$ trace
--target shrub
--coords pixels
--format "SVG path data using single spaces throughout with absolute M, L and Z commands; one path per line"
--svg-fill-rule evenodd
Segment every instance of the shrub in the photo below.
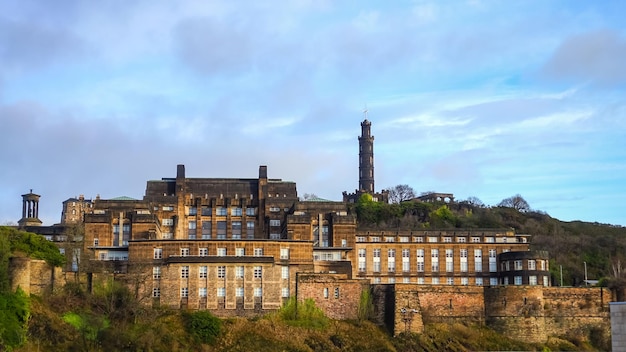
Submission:
M 198 311 L 196 312 L 187 312 L 183 314 L 183 317 L 186 330 L 192 335 L 197 342 L 208 344 L 213 344 L 220 332 L 222 327 L 222 323 L 220 319 L 216 317 L 208 311 Z
M 322 329 L 328 326 L 329 320 L 320 308 L 316 307 L 314 300 L 310 299 L 307 299 L 303 302 L 299 302 L 292 296 L 287 302 L 278 312 L 279 317 L 286 323 L 289 325 L 303 327 L 307 328 Z

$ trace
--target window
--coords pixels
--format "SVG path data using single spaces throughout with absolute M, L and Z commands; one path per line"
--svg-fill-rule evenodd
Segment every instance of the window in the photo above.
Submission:
M 446 260 L 446 272 L 452 272 L 454 271 L 453 258 L 453 249 L 447 249 L 445 250 Z
M 225 221 L 217 221 L 217 239 L 226 239 L 227 222 Z
M 208 256 L 208 248 L 199 248 L 199 256 L 204 257 L 204 256 Z
M 395 277 L 389 277 L 388 279 L 388 283 L 392 284 L 396 282 Z
M 243 278 L 244 276 L 244 267 L 242 266 L 236 266 L 235 269 L 235 277 L 238 278 Z
M 341 242 L 341 247 L 347 247 L 347 241 L 346 239 L 342 239 Z
M 515 276 L 514 279 L 514 284 L 517 285 L 522 285 L 522 276 Z
M 410 270 L 410 250 L 408 249 L 402 249 L 402 271 L 405 272 L 409 272 Z
M 263 256 L 263 248 L 254 248 L 254 256 Z
M 173 234 L 170 232 L 163 232 L 162 234 L 162 238 L 165 239 L 171 239 L 173 238 Z
M 475 281 L 477 287 L 478 286 L 483 286 L 483 278 L 481 277 L 477 277 Z
M 362 236 L 357 236 L 356 241 L 357 242 L 366 242 L 366 237 Z
M 254 278 L 257 279 L 261 279 L 262 277 L 262 267 L 260 266 L 255 266 L 254 269 Z
M 467 249 L 460 249 L 460 271 L 463 272 L 467 272 L 468 270 L 468 265 L 467 258 L 468 254 Z
M 235 255 L 238 256 L 244 256 L 245 254 L 245 248 L 241 247 L 237 247 L 235 250 Z
M 182 257 L 186 257 L 189 256 L 189 248 L 181 248 L 180 250 L 180 254 Z
M 480 249 L 475 249 L 474 251 L 475 271 L 476 272 L 482 272 L 482 250 Z
M 425 242 L 424 241 L 424 237 L 420 236 L 416 237 L 414 237 L 414 242 L 421 243 Z
M 403 277 L 403 278 L 402 282 L 405 283 L 410 283 L 410 278 L 408 277 Z
M 358 271 L 361 272 L 365 272 L 366 270 L 366 249 L 362 248 L 358 249 Z
M 217 207 L 216 210 L 216 215 L 219 216 L 226 216 L 227 214 L 227 209 L 224 207 Z
M 93 245 L 93 246 L 97 247 L 99 244 L 99 240 L 98 238 L 94 238 Z
M 424 263 L 424 249 L 417 249 L 416 255 L 417 259 L 417 271 L 420 272 L 424 272 L 425 268 Z
M 425 282 L 425 281 L 424 277 L 418 277 L 417 280 L 417 284 L 423 285 Z
M 242 208 L 238 207 L 232 207 L 231 210 L 231 216 L 241 216 L 242 214 Z
M 387 242 L 395 242 L 395 237 L 384 237 L 386 243 Z
M 537 285 L 537 276 L 533 275 L 529 276 L 529 285 Z
M 161 277 L 161 267 L 157 266 L 156 266 L 154 267 L 153 268 L 153 279 L 160 279 Z
M 270 239 L 275 240 L 281 239 L 280 238 L 280 234 L 278 233 L 270 233 Z
M 431 284 L 436 285 L 438 285 L 440 282 L 439 277 L 432 277 L 431 282 Z
M 206 297 L 207 295 L 207 288 L 205 287 L 200 287 L 199 290 L 199 297 Z
M 249 207 L 247 208 L 246 209 L 246 216 L 255 216 L 255 208 Z
M 474 243 L 480 243 L 481 241 L 480 242 L 480 237 L 471 237 L 471 242 Z
M 376 284 L 382 283 L 381 282 L 381 278 L 379 277 L 374 277 L 373 279 L 373 283 Z
M 528 260 L 528 270 L 536 270 L 536 261 L 534 260 Z
M 497 253 L 495 249 L 489 249 L 489 272 L 497 272 Z
M 399 237 L 399 242 L 404 243 L 408 243 L 409 241 L 409 237 L 405 236 L 401 236 L 403 237 Z
M 211 239 L 212 225 L 210 221 L 203 221 L 202 224 L 202 239 Z
M 202 207 L 201 211 L 201 215 L 204 216 L 211 216 L 212 214 L 212 208 L 208 207 Z
M 197 215 L 197 208 L 195 207 L 189 207 L 189 215 L 193 215 L 191 216 Z
M 371 242 L 380 242 L 380 237 L 376 236 L 372 236 L 370 239 Z
M 509 285 L 509 277 L 504 277 L 503 281 L 503 285 Z
M 280 226 L 280 220 L 273 219 L 269 221 L 269 225 L 272 226 L 276 227 Z
M 494 237 L 485 237 L 485 242 L 488 243 L 494 243 L 495 241 Z
M 337 299 L 340 297 L 340 291 L 339 287 L 335 287 L 334 292 L 334 298 Z
M 166 219 L 162 219 L 162 225 L 165 226 L 172 226 L 174 224 L 174 220 L 170 218 L 164 218 Z
M 282 266 L 281 271 L 281 275 L 282 279 L 289 279 L 289 266 Z
M 253 291 L 254 297 L 262 297 L 262 288 L 260 287 L 255 287 Z
M 174 207 L 172 206 L 163 206 L 162 209 L 164 211 L 173 211 L 174 209 Z
M 522 267 L 522 260 L 515 260 L 514 263 L 514 270 L 520 270 L 524 269 Z
M 467 286 L 469 284 L 469 280 L 468 277 L 461 277 L 461 285 Z
M 162 259 L 162 248 L 154 248 L 153 251 L 153 258 L 156 259 Z
M 218 266 L 217 269 L 217 277 L 220 278 L 225 278 L 226 272 L 226 267 L 224 266 Z
M 152 297 L 160 297 L 160 288 L 156 287 L 154 289 L 153 287 L 152 293 Z
M 439 250 L 437 249 L 431 249 L 431 271 L 434 272 L 438 272 L 439 270 Z
M 189 266 L 182 266 L 181 269 L 181 278 L 188 278 L 189 276 Z
M 242 224 L 241 221 L 233 221 L 231 225 L 232 229 L 232 238 L 235 239 L 241 239 Z
M 460 243 L 466 243 L 467 239 L 466 237 L 457 237 L 457 242 Z
M 428 238 L 428 242 L 430 243 L 434 243 L 438 242 L 438 237 L 431 236 L 429 237 Z
M 381 271 L 380 262 L 380 249 L 373 249 L 373 271 L 375 272 L 379 272 Z
M 324 298 L 327 298 L 325 299 L 329 298 L 329 290 L 328 288 L 324 288 L 323 290 L 323 294 Z
M 543 286 L 548 287 L 549 285 L 549 280 L 548 276 L 543 276 Z
M 280 251 L 280 259 L 289 259 L 289 248 L 281 248 Z
M 247 221 L 247 225 L 246 234 L 248 239 L 253 239 L 254 237 L 254 233 L 255 225 L 254 221 Z
M 454 278 L 452 277 L 447 277 L 446 282 L 447 285 L 454 285 Z
M 496 277 L 491 277 L 490 280 L 490 286 L 494 286 L 498 285 L 498 278 Z
M 442 242 L 447 243 L 451 243 L 452 241 L 452 237 L 444 237 L 444 241 Z
M 220 297 L 225 297 L 225 287 L 218 287 L 217 290 L 217 296 Z
M 237 287 L 236 290 L 236 297 L 243 297 L 244 295 L 244 288 L 242 287 Z
M 207 278 L 207 266 L 200 266 L 199 269 L 199 278 Z
M 388 272 L 395 272 L 395 249 L 388 249 Z
M 280 208 L 278 207 L 270 207 L 269 210 L 271 212 L 280 212 Z
M 217 256 L 226 256 L 227 254 L 226 248 L 222 247 L 218 248 L 217 249 Z
M 283 287 L 281 290 L 281 296 L 284 298 L 289 297 L 289 288 L 287 287 Z

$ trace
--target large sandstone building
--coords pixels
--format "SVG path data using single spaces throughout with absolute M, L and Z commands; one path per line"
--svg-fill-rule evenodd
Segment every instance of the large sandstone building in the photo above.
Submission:
M 497 291 L 498 300 L 523 307 L 540 299 L 501 289 L 518 287 L 526 292 L 539 292 L 550 284 L 548 253 L 529 251 L 530 236 L 505 229 L 370 229 L 358 226 L 352 203 L 367 193 L 374 201 L 388 202 L 388 192 L 374 190 L 373 138 L 370 123 L 366 118 L 361 124 L 359 143 L 359 185 L 353 194 L 345 192 L 341 202 L 320 199 L 300 200 L 294 182 L 268 177 L 268 168 L 261 165 L 255 178 L 189 178 L 184 165 L 177 165 L 175 176 L 148 181 L 143 199 L 122 198 L 100 199 L 70 198 L 64 202 L 61 223 L 50 227 L 41 227 L 37 217 L 39 196 L 31 192 L 23 196 L 22 227 L 56 241 L 70 260 L 65 272 L 79 272 L 91 282 L 99 277 L 114 276 L 132 286 L 133 291 L 144 303 L 186 309 L 207 309 L 221 316 L 249 316 L 278 309 L 290 297 L 311 298 L 333 318 L 356 318 L 361 293 L 370 289 L 381 302 L 379 320 L 386 323 L 395 333 L 404 329 L 420 331 L 422 316 L 413 318 L 413 311 L 422 313 L 434 308 L 442 319 L 478 314 L 477 319 L 488 320 L 491 310 L 501 316 L 501 308 L 489 299 Z M 604 307 L 609 299 L 587 292 L 592 301 L 599 297 L 598 307 Z M 520 329 L 517 323 L 506 320 L 512 332 Z M 452 194 L 436 194 L 439 198 L 453 200 Z M 460 315 L 454 308 L 460 305 L 466 313 Z M 552 314 L 541 311 L 541 320 Z M 599 311 L 597 319 L 602 320 L 605 314 Z M 516 318 L 512 309 L 508 314 Z

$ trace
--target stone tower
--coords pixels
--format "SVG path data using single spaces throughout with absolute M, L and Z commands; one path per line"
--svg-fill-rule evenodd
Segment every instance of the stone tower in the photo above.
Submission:
M 22 218 L 18 222 L 19 227 L 31 226 L 42 226 L 42 221 L 38 218 L 39 202 L 40 195 L 34 194 L 31 189 L 29 193 L 22 195 L 23 201 Z
M 362 132 L 360 137 L 358 138 L 359 142 L 359 190 L 369 193 L 374 193 L 374 163 L 373 146 L 374 138 L 371 134 L 371 122 L 366 119 L 361 124 L 361 128 Z

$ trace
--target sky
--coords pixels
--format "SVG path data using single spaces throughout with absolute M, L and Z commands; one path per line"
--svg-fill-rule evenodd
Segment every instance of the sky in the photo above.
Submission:
M 343 191 L 353 192 L 358 186 L 358 138 L 365 109 L 375 138 L 375 190 L 406 183 L 418 193 L 431 191 L 453 193 L 458 201 L 475 196 L 488 206 L 519 193 L 533 207 L 563 221 L 580 220 L 626 226 L 626 1 L 527 0 L 487 1 L 313 1 L 158 1 L 0 0 L 0 224 L 15 223 L 21 218 L 22 195 L 32 190 L 41 196 L 39 218 L 48 226 L 60 221 L 63 200 L 83 194 L 86 198 L 143 197 L 147 181 L 176 175 L 176 164 L 185 164 L 187 177 L 257 178 L 259 165 L 268 165 L 268 177 L 297 182 L 299 196 L 309 192 L 330 200 L 341 200 Z

